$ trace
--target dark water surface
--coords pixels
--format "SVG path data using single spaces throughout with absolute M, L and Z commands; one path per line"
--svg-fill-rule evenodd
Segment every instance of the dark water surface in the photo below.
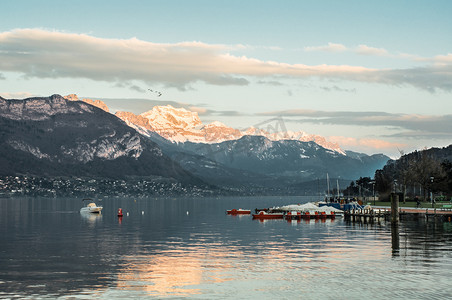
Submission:
M 252 298 L 277 299 L 419 299 L 451 298 L 452 290 L 452 224 L 421 220 L 401 223 L 396 234 L 387 223 L 371 225 L 347 224 L 340 217 L 333 221 L 288 222 L 281 220 L 257 221 L 248 216 L 230 216 L 225 214 L 226 209 L 263 207 L 307 202 L 308 198 L 253 197 L 241 198 L 225 197 L 221 198 L 179 198 L 107 199 L 97 203 L 105 206 L 102 215 L 80 214 L 79 210 L 82 204 L 80 199 L 0 199 L 0 298 L 122 299 L 139 298 L 248 299 Z M 120 206 L 125 214 L 120 223 L 115 213 Z

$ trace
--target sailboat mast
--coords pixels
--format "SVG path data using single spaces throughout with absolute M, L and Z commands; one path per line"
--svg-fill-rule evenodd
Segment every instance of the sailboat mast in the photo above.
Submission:
M 329 178 L 328 172 L 327 174 L 327 196 L 329 199 L 330 193 Z
M 340 192 L 339 187 L 338 178 L 337 180 L 337 196 L 339 200 L 340 196 L 339 190 Z

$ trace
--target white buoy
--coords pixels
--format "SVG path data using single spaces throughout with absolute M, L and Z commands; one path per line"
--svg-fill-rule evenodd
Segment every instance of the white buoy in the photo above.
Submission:
M 142 215 L 144 215 L 144 211 L 142 211 Z
M 187 211 L 186 214 L 189 215 L 189 211 Z
M 129 216 L 129 212 L 127 212 L 127 216 Z

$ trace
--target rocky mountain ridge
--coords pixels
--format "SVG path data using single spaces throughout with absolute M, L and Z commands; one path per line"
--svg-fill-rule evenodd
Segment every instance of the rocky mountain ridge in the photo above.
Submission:
M 53 95 L 49 97 L 35 97 L 22 100 L 12 99 L 8 100 L 0 97 L 0 117 L 2 117 L 14 120 L 24 120 L 39 121 L 48 119 L 57 114 L 69 114 L 73 113 L 77 114 L 84 113 L 92 113 L 93 109 L 92 106 L 80 103 L 72 105 L 59 95 Z
M 88 98 L 81 99 L 80 100 L 76 94 L 69 94 L 69 95 L 62 97 L 66 99 L 66 100 L 73 101 L 82 101 L 86 103 L 90 104 L 99 108 L 107 112 L 109 112 L 109 108 L 108 107 L 103 101 L 99 100 L 88 99 Z
M 49 97 L 37 97 L 20 100 L 9 100 L 0 98 L 0 175 L 6 175 L 29 174 L 39 176 L 81 176 L 107 178 L 124 178 L 129 177 L 164 178 L 171 181 L 181 182 L 202 183 L 199 179 L 183 169 L 163 153 L 157 144 L 144 137 L 115 116 L 103 110 L 82 101 L 69 101 L 58 95 L 53 95 Z

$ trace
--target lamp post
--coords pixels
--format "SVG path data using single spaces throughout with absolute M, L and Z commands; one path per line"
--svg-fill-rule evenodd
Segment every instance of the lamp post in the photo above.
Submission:
M 375 188 L 374 190 L 375 185 L 375 181 L 372 181 L 373 191 L 373 195 L 374 205 L 375 207 L 375 200 L 376 202 L 375 197 Z
M 432 208 L 434 208 L 434 204 L 433 193 L 432 189 L 433 187 L 433 183 L 434 177 L 432 177 L 434 176 L 430 177 L 431 182 L 430 193 Z

